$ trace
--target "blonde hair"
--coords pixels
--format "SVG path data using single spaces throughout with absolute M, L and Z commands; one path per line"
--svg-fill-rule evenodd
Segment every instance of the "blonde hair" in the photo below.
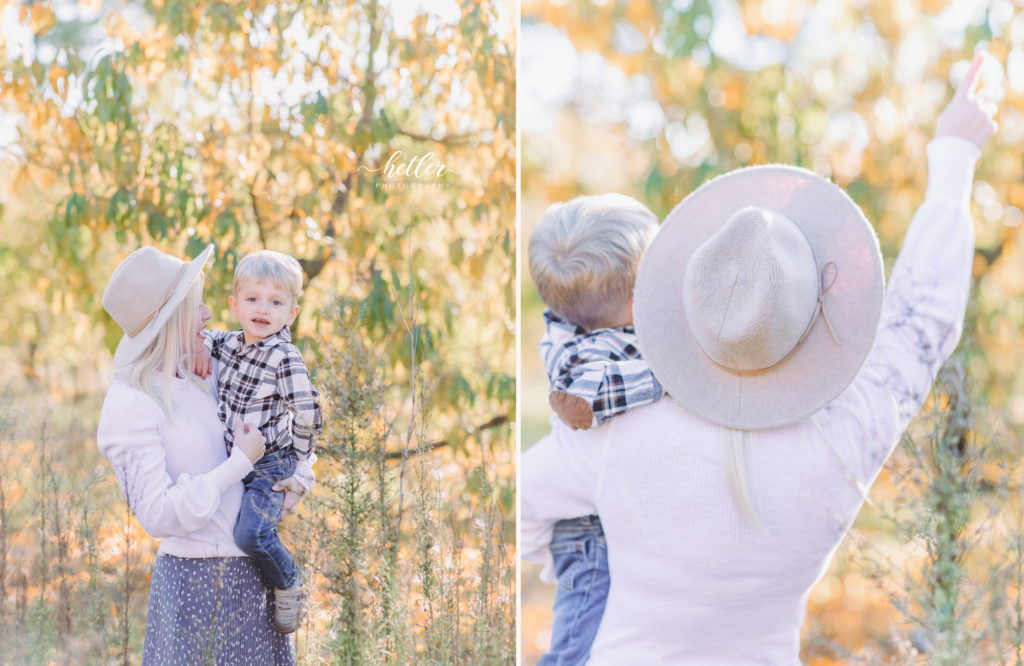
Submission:
M 746 467 L 745 439 L 749 432 L 728 428 L 722 428 L 727 473 L 730 489 L 737 507 L 743 516 L 752 527 L 763 534 L 768 534 L 768 531 L 759 517 L 749 490 Z
M 266 281 L 290 293 L 296 304 L 301 295 L 303 277 L 302 268 L 296 259 L 288 255 L 270 250 L 262 250 L 247 255 L 236 265 L 233 281 L 233 290 L 237 294 L 242 283 L 250 280 L 261 281 Z
M 189 368 L 190 355 L 196 353 L 201 346 L 197 341 L 196 335 L 201 325 L 199 310 L 202 300 L 204 277 L 201 271 L 155 338 L 134 361 L 118 371 L 116 376 L 154 399 L 169 417 L 172 410 L 171 379 L 176 376 L 188 378 L 199 386 L 206 386 Z M 158 371 L 163 377 L 158 388 L 154 381 L 154 375 Z
M 658 228 L 658 219 L 647 207 L 634 199 L 619 194 L 576 197 L 569 202 L 552 204 L 544 213 L 530 237 L 529 246 L 529 269 L 539 294 L 547 306 L 559 316 L 588 330 L 617 323 L 614 319 L 632 298 L 636 273 L 643 254 Z

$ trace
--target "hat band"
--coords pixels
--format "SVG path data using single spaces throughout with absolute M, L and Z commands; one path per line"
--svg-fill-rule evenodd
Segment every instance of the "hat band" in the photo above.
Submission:
M 710 362 L 728 372 L 738 375 L 756 375 L 773 369 L 785 362 L 796 352 L 809 335 L 819 317 L 824 321 L 831 337 L 837 346 L 843 346 L 835 332 L 824 305 L 824 298 L 834 285 L 838 277 L 838 267 L 834 262 L 830 261 L 825 264 L 821 272 L 821 279 L 819 285 L 819 293 L 815 310 L 808 325 L 791 350 L 782 358 L 770 366 L 755 370 L 740 370 L 723 365 L 708 355 L 699 344 L 695 345 Z M 833 269 L 831 279 L 825 278 L 830 265 Z
M 175 290 L 181 278 L 189 265 L 187 262 L 183 262 L 172 281 L 168 290 L 156 308 L 147 316 L 131 332 L 125 333 L 129 338 L 133 338 L 145 328 L 156 316 L 168 301 Z

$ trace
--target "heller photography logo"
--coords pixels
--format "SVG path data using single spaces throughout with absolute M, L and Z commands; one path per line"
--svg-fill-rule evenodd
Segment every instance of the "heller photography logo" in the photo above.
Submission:
M 450 167 L 439 159 L 433 151 L 420 155 L 407 156 L 402 150 L 392 151 L 383 167 L 371 168 L 362 164 L 357 170 L 381 174 L 382 178 L 375 186 L 385 189 L 404 189 L 412 187 L 424 187 L 436 189 L 448 189 L 452 187 L 451 183 L 439 180 L 448 173 L 457 174 L 462 173 Z

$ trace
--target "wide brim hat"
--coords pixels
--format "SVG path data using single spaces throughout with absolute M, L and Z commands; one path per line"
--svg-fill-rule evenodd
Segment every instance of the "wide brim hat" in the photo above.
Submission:
M 671 399 L 715 424 L 748 431 L 799 422 L 833 401 L 851 382 L 863 364 L 873 344 L 881 312 L 884 282 L 878 238 L 859 208 L 841 188 L 809 170 L 789 166 L 767 165 L 740 169 L 718 177 L 698 188 L 671 211 L 647 250 L 639 268 L 634 293 L 634 318 L 640 351 Z M 744 215 L 748 208 L 792 222 L 805 237 L 824 283 L 816 289 L 819 308 L 795 346 L 779 362 L 758 371 L 741 371 L 712 359 L 700 343 L 691 324 L 694 312 L 693 288 L 686 288 L 687 269 L 695 255 L 707 262 L 705 249 L 718 233 Z
M 133 362 L 150 345 L 197 279 L 214 249 L 211 243 L 194 260 L 188 262 L 150 247 L 140 248 L 124 259 L 111 276 L 102 298 L 103 307 L 125 332 L 114 353 L 114 366 L 121 367 Z

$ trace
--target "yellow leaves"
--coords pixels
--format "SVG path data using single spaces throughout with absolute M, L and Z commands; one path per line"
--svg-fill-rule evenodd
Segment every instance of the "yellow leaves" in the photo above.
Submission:
M 308 170 L 302 170 L 295 176 L 295 185 L 294 185 L 296 193 L 301 196 L 306 195 L 313 191 L 314 185 L 313 181 Z
M 1014 182 L 1009 185 L 1009 202 L 1010 204 L 1019 208 L 1024 208 L 1024 183 L 1018 182 Z
M 49 82 L 54 91 L 62 98 L 66 98 L 67 92 L 67 83 L 68 71 L 56 64 L 52 64 L 49 68 L 48 73 Z
M 140 32 L 131 22 L 127 20 L 118 12 L 111 12 L 105 20 L 105 29 L 110 36 L 127 44 L 136 43 L 140 38 Z
M 169 33 L 166 25 L 160 25 L 153 31 L 141 36 L 138 41 L 142 46 L 143 52 L 147 60 L 165 60 L 170 50 L 173 45 L 173 41 Z
M 272 151 L 272 147 L 270 142 L 266 135 L 261 133 L 257 133 L 250 136 L 248 140 L 247 151 L 248 158 L 261 163 L 266 161 L 271 155 Z
M 736 75 L 729 78 L 728 82 L 721 89 L 722 95 L 720 107 L 734 111 L 744 106 L 746 97 L 745 82 L 742 76 Z
M 165 61 L 161 59 L 155 59 L 150 62 L 148 71 L 149 79 L 151 83 L 160 78 L 161 75 L 166 71 L 167 65 Z
M 788 41 L 794 38 L 800 29 L 806 7 L 802 0 L 765 0 L 742 3 L 742 18 L 744 25 L 749 33 L 763 35 L 784 41 Z
M 626 19 L 628 23 L 639 30 L 642 34 L 646 35 L 657 30 L 660 26 L 660 18 L 654 14 L 654 3 L 642 2 L 625 2 L 626 14 Z
M 32 32 L 38 36 L 44 34 L 50 30 L 55 26 L 57 21 L 54 13 L 49 7 L 42 3 L 33 3 L 27 5 L 23 4 L 20 9 L 19 14 L 19 18 L 22 23 L 27 21 L 28 25 Z

